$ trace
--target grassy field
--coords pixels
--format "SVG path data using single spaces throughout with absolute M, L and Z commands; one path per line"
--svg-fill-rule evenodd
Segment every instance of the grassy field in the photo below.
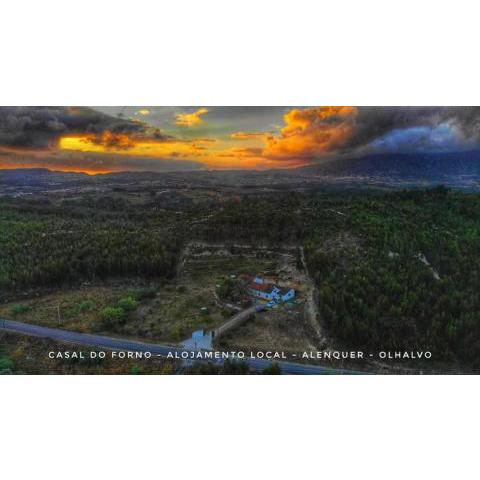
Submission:
M 101 329 L 99 322 L 100 312 L 105 308 L 115 304 L 129 293 L 133 288 L 117 286 L 89 286 L 76 289 L 60 290 L 54 293 L 23 301 L 16 301 L 7 303 L 0 306 L 0 316 L 28 323 L 32 323 L 49 327 L 62 328 L 82 332 L 94 332 Z
M 176 343 L 190 337 L 191 333 L 198 329 L 211 329 L 225 321 L 234 312 L 216 302 L 214 294 L 216 285 L 228 276 L 248 272 L 274 272 L 277 266 L 276 260 L 272 258 L 257 259 L 242 255 L 226 255 L 208 252 L 205 256 L 187 256 L 177 278 L 172 282 L 151 283 L 148 289 L 134 281 L 104 282 L 97 284 L 84 285 L 78 288 L 59 289 L 49 294 L 36 297 L 29 295 L 27 299 L 11 301 L 0 306 L 0 316 L 28 323 L 89 333 L 94 333 Z M 129 298 L 134 301 L 127 305 L 123 316 L 119 321 L 109 322 L 104 321 L 105 311 L 122 307 Z M 145 298 L 138 294 L 148 290 L 149 295 Z

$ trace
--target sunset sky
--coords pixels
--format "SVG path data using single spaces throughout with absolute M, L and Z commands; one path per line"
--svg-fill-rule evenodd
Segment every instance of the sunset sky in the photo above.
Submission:
M 78 171 L 94 174 L 115 171 L 162 171 L 174 169 L 249 169 L 288 168 L 317 163 L 347 156 L 353 157 L 373 153 L 440 151 L 453 151 L 477 148 L 480 141 L 480 107 L 350 107 L 346 106 L 294 107 L 211 107 L 207 106 L 187 107 L 0 107 L 0 168 L 46 167 L 53 170 Z

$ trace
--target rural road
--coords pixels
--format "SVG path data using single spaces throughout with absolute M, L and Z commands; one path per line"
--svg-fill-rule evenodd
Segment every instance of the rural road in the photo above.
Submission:
M 170 353 L 179 355 L 183 352 L 188 352 L 190 351 L 180 347 L 157 344 L 146 343 L 125 339 L 108 337 L 99 335 L 88 334 L 58 329 L 39 326 L 5 319 L 0 319 L 0 329 L 8 332 L 50 339 L 56 341 L 70 343 L 103 349 L 127 351 L 145 352 L 149 352 L 153 355 L 157 355 L 165 357 Z M 266 368 L 271 366 L 275 363 L 278 364 L 283 374 L 308 375 L 335 374 L 362 374 L 366 372 L 330 368 L 321 366 L 279 361 L 280 362 L 273 362 L 268 360 L 245 358 L 244 362 L 254 371 L 261 372 Z M 223 360 L 209 360 L 213 363 L 222 364 Z M 207 360 L 194 360 L 197 361 L 207 362 Z
M 263 304 L 256 304 L 252 306 L 237 313 L 232 317 L 213 331 L 214 338 L 216 339 L 231 329 L 236 327 L 245 322 L 253 315 L 267 309 Z

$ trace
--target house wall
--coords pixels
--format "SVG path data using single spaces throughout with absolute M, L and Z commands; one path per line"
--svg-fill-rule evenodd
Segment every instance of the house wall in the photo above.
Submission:
M 250 289 L 250 293 L 257 297 L 269 300 L 272 298 L 272 295 L 264 292 L 253 289 Z
M 290 289 L 287 293 L 282 296 L 282 300 L 287 301 L 295 297 L 295 291 L 292 289 Z

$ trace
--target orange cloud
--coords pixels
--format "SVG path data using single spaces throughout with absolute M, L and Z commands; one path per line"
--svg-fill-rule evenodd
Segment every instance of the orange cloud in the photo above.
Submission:
M 102 133 L 97 135 L 88 135 L 84 136 L 82 140 L 83 142 L 92 143 L 103 146 L 104 148 L 112 150 L 128 150 L 134 147 L 135 143 L 134 139 L 130 136 L 126 134 L 117 134 L 107 130 Z
M 359 110 L 355 107 L 332 107 L 327 106 L 302 109 L 294 109 L 285 114 L 284 119 L 286 125 L 281 130 L 279 136 L 270 135 L 266 137 L 266 146 L 262 154 L 268 158 L 285 159 L 297 158 L 308 159 L 338 149 L 346 145 L 355 133 L 355 120 Z
M 176 115 L 176 125 L 185 127 L 189 127 L 196 126 L 203 123 L 202 115 L 209 113 L 209 109 L 205 108 L 201 108 L 194 112 L 189 114 L 185 113 L 181 113 Z
M 158 139 L 138 136 L 129 136 L 125 134 L 113 134 L 107 131 L 100 135 L 73 135 L 65 136 L 60 139 L 59 146 L 61 150 L 98 153 L 119 153 L 128 151 L 128 155 L 136 156 L 155 157 L 162 158 L 179 157 L 187 159 L 205 156 L 206 145 L 211 144 L 211 139 L 201 139 L 189 141 L 171 138 Z
M 230 138 L 238 140 L 246 140 L 250 139 L 259 138 L 261 139 L 266 137 L 266 135 L 271 135 L 271 132 L 268 133 L 264 132 L 248 132 L 238 131 L 240 132 L 235 132 L 230 135 Z
M 286 160 L 270 159 L 263 156 L 263 148 L 255 148 L 232 147 L 230 148 L 223 148 L 216 151 L 210 151 L 201 161 L 206 164 L 209 168 L 216 169 L 256 169 L 279 168 L 290 168 L 305 164 L 304 160 L 292 159 Z

